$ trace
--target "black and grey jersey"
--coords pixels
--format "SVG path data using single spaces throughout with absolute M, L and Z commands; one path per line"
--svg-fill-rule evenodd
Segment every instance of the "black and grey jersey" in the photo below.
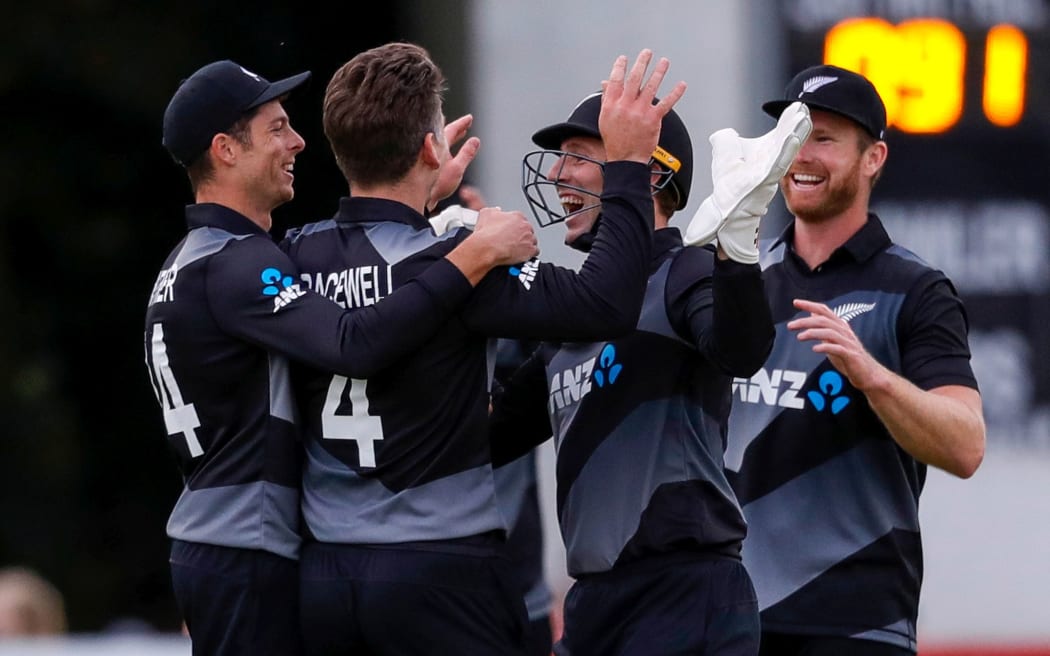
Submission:
M 892 242 L 874 213 L 865 225 L 824 263 L 812 271 L 791 249 L 793 226 L 781 238 L 761 243 L 761 262 L 777 332 L 773 352 L 756 375 L 735 380 L 726 464 L 749 526 L 742 556 L 757 589 L 764 631 L 866 638 L 915 650 L 917 612 L 923 564 L 917 505 L 927 469 L 897 445 L 859 391 L 807 342 L 800 342 L 785 324 L 802 313 L 791 305 L 794 298 L 823 302 L 848 323 L 868 351 L 883 365 L 925 390 L 945 385 L 977 386 L 970 365 L 965 311 L 950 281 L 911 252 Z
M 287 358 L 339 370 L 349 376 L 365 376 L 395 357 L 417 346 L 428 335 L 390 331 L 389 325 L 417 325 L 419 316 L 444 317 L 472 291 L 468 280 L 446 260 L 394 301 L 353 316 L 332 302 L 300 287 L 293 263 L 265 231 L 239 213 L 214 203 L 187 206 L 188 234 L 168 256 L 152 290 L 145 315 L 145 359 L 151 382 L 162 410 L 167 433 L 186 485 L 168 521 L 168 535 L 179 540 L 269 551 L 287 557 L 296 557 L 299 549 L 301 454 Z
M 606 165 L 605 221 L 596 245 L 579 272 L 534 260 L 515 267 L 498 267 L 485 276 L 457 315 L 426 320 L 438 333 L 415 353 L 368 377 L 349 377 L 315 369 L 296 373 L 296 389 L 303 415 L 306 456 L 303 504 L 304 519 L 312 536 L 322 542 L 346 544 L 382 544 L 444 541 L 506 531 L 508 525 L 497 503 L 486 425 L 496 337 L 531 339 L 622 334 L 635 324 L 644 290 L 653 219 L 647 167 L 636 162 L 611 162 Z M 305 226 L 285 239 L 284 247 L 297 264 L 308 287 L 351 308 L 372 303 L 405 284 L 469 235 L 462 229 L 436 237 L 421 214 L 398 202 L 367 198 L 343 198 L 335 218 Z M 390 324 L 391 332 L 417 329 Z
M 526 445 L 553 432 L 556 447 L 557 513 L 566 550 L 569 575 L 576 577 L 598 573 L 656 554 L 683 552 L 738 558 L 746 524 L 724 473 L 723 461 L 732 375 L 748 375 L 760 365 L 772 346 L 773 329 L 758 266 L 716 260 L 711 249 L 682 248 L 679 230 L 670 227 L 655 233 L 654 259 L 640 319 L 633 333 L 615 340 L 593 343 L 547 343 L 512 377 L 493 413 L 491 433 L 497 460 L 513 456 L 516 440 Z
M 550 613 L 553 596 L 546 579 L 544 564 L 544 542 L 538 472 L 539 462 L 537 450 L 533 449 L 509 463 L 496 467 L 494 471 L 497 499 L 508 526 L 505 554 L 510 562 L 515 582 L 523 592 L 530 622 L 547 617 Z M 506 339 L 498 339 L 495 372 L 492 396 L 494 405 L 502 394 L 503 384 L 528 358 L 538 345 L 538 342 Z

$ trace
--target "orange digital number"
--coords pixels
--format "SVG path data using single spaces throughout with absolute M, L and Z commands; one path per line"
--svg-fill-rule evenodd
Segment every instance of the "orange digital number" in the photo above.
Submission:
M 1017 124 L 1020 120 L 1024 109 L 1027 54 L 1027 40 L 1022 31 L 1012 25 L 998 25 L 989 30 L 986 43 L 983 103 L 984 113 L 993 124 L 1003 127 L 1007 127 Z
M 967 45 L 964 35 L 953 23 L 941 19 L 923 18 L 904 21 L 895 25 L 881 18 L 865 17 L 842 21 L 829 30 L 825 38 L 824 62 L 863 73 L 876 86 L 886 106 L 888 124 L 908 133 L 939 133 L 951 129 L 961 118 L 964 102 Z M 986 48 L 983 109 L 989 120 L 996 125 L 1009 126 L 1019 121 L 1024 109 L 1025 64 L 1027 59 L 1027 43 L 1023 33 L 1013 26 L 1001 25 L 989 31 Z
M 898 92 L 900 67 L 897 44 L 898 38 L 896 27 L 887 21 L 879 18 L 858 18 L 843 21 L 834 26 L 825 36 L 824 62 L 861 73 L 869 79 L 879 92 L 887 109 L 888 124 L 895 125 L 894 118 L 898 115 L 901 97 Z

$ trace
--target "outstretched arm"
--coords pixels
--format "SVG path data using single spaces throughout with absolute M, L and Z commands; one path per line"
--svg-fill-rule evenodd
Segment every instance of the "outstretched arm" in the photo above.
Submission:
M 668 314 L 677 332 L 695 345 L 698 351 L 728 376 L 749 377 L 760 368 L 772 349 L 775 331 L 759 267 L 715 258 L 710 248 L 687 248 L 680 251 L 673 261 L 668 280 Z

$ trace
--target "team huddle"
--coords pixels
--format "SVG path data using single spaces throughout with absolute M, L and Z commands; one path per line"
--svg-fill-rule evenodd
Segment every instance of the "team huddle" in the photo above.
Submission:
M 966 313 L 948 277 L 890 239 L 868 201 L 887 157 L 885 108 L 874 86 L 858 73 L 823 64 L 798 73 L 781 97 L 762 106 L 777 126 L 757 139 L 726 129 L 711 134 L 713 190 L 681 230 L 669 223 L 689 202 L 694 163 L 691 136 L 675 109 L 687 90 L 684 81 L 660 92 L 670 62 L 644 49 L 632 64 L 620 55 L 598 90 L 590 90 L 564 121 L 537 130 L 523 162 L 523 193 L 540 227 L 564 225 L 566 244 L 587 254 L 578 270 L 541 261 L 533 228 L 521 211 L 449 205 L 479 147 L 468 115 L 447 122 L 443 109 L 444 76 L 424 48 L 396 41 L 358 54 L 336 71 L 324 90 L 323 131 L 348 186 L 335 215 L 271 238 L 272 210 L 294 198 L 294 160 L 307 144 L 293 128 L 282 102 L 311 76 L 307 73 L 272 82 L 230 60 L 208 63 L 180 84 L 163 115 L 163 145 L 187 173 L 195 199 L 186 208 L 187 234 L 162 264 L 145 316 L 145 360 L 185 485 L 168 521 L 173 589 L 196 655 L 652 655 L 914 654 L 922 564 L 918 503 L 928 464 L 968 478 L 984 458 L 981 399 L 970 365 Z M 557 518 L 572 579 L 555 631 L 537 543 L 535 448 L 550 438 L 554 442 Z M 793 220 L 781 235 L 760 239 L 761 220 L 779 188 Z

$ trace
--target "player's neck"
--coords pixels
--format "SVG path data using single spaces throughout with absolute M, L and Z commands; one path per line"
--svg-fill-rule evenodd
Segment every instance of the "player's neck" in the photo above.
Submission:
M 654 204 L 654 230 L 658 230 L 666 228 L 669 226 L 670 218 L 662 213 L 659 207 Z
M 253 202 L 253 198 L 242 189 L 230 188 L 219 185 L 205 184 L 198 189 L 196 196 L 196 203 L 213 203 L 225 206 L 247 217 L 265 231 L 269 231 L 272 227 L 272 218 L 270 208 L 262 206 L 257 202 Z
M 367 186 L 351 182 L 351 196 L 355 198 L 374 198 L 395 201 L 406 205 L 421 214 L 425 214 L 426 204 L 429 198 L 430 186 L 427 180 L 419 178 L 417 171 L 414 169 L 398 182 L 378 184 Z

